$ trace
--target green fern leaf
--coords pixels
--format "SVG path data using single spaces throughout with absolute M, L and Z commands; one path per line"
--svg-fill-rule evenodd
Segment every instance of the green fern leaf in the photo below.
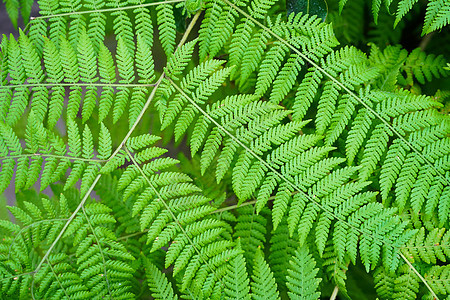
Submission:
M 435 1 L 429 1 L 426 12 L 422 35 L 427 34 L 433 31 L 439 30 L 450 23 L 450 4 L 446 1 L 439 0 Z
M 8 0 L 4 2 L 5 4 L 6 11 L 8 14 L 14 27 L 17 28 L 18 19 L 19 13 L 19 0 Z
M 298 249 L 290 262 L 290 267 L 288 271 L 287 282 L 287 286 L 289 289 L 289 295 L 291 299 L 301 298 L 304 299 L 316 299 L 320 297 L 320 292 L 317 290 L 321 279 L 316 278 L 319 269 L 315 269 L 316 263 L 306 247 L 302 247 Z
M 241 242 L 241 246 L 244 251 L 244 256 L 247 262 L 248 261 L 250 266 L 252 266 L 255 259 L 255 253 L 256 249 L 262 248 L 266 240 L 265 238 L 266 232 L 266 218 L 261 214 L 256 215 L 252 206 L 247 206 L 239 209 L 239 215 L 237 219 L 237 223 L 234 229 L 234 234 L 235 238 L 239 238 Z M 266 214 L 267 214 L 267 211 L 262 211 Z
M 79 65 L 78 67 L 77 55 L 73 47 L 64 37 L 61 41 L 61 47 L 60 52 L 62 65 L 65 76 L 65 80 L 70 83 L 76 83 L 80 80 Z M 77 86 L 71 88 L 67 108 L 67 119 L 75 119 L 78 113 L 79 108 L 81 101 L 81 87 L 75 87 Z
M 86 32 L 83 32 L 80 38 L 79 42 L 77 46 L 80 77 L 81 80 L 88 83 L 93 83 L 98 80 L 97 75 L 97 62 L 96 57 L 93 46 Z M 89 86 L 87 89 L 86 94 L 83 100 L 82 113 L 82 119 L 84 123 L 89 119 L 95 107 L 96 103 L 97 88 L 94 86 Z
M 143 7 L 138 7 L 133 11 L 135 14 L 135 20 L 136 36 L 138 37 L 140 36 L 143 42 L 144 42 L 148 45 L 147 46 L 151 48 L 153 45 L 153 36 L 152 34 L 153 30 L 153 26 L 150 12 L 147 8 Z M 130 3 L 134 3 L 139 4 L 140 2 L 135 0 Z
M 177 50 L 173 53 L 168 54 L 168 60 L 167 64 L 165 68 L 165 72 L 169 77 L 180 75 L 181 73 L 187 65 L 193 53 L 196 44 L 198 40 L 196 39 L 185 44 L 181 47 L 176 49 Z
M 113 59 L 111 54 L 107 47 L 101 44 L 99 48 L 98 62 L 100 79 L 101 83 L 111 84 L 116 81 L 116 72 Z M 114 97 L 114 91 L 112 87 L 105 87 L 102 91 L 99 101 L 99 120 L 100 122 L 104 120 L 108 114 L 113 103 Z
M 113 28 L 116 35 L 116 40 L 122 39 L 124 47 L 130 52 L 134 52 L 135 48 L 134 41 L 134 37 L 131 19 L 126 11 L 122 10 L 117 10 L 111 14 L 115 17 L 113 23 Z M 118 8 L 125 6 L 127 2 L 112 1 L 106 5 L 114 6 Z
M 399 22 L 407 12 L 411 10 L 412 6 L 416 3 L 417 3 L 417 0 L 403 0 L 399 2 L 397 11 L 396 15 L 396 19 L 394 25 L 397 25 Z
M 149 262 L 146 267 L 147 273 L 146 271 L 146 276 L 148 280 L 148 285 L 152 292 L 152 296 L 156 299 L 178 299 L 177 295 L 175 294 L 171 285 L 164 274 L 155 266 Z
M 89 37 L 93 43 L 95 49 L 98 49 L 103 43 L 105 34 L 106 18 L 105 14 L 97 13 L 92 13 L 90 16 L 90 20 L 87 27 L 87 33 Z M 85 7 L 90 10 L 95 10 L 93 11 L 99 10 L 103 8 L 106 2 L 99 0 L 91 0 L 91 1 L 84 3 Z
M 174 52 L 175 48 L 176 28 L 175 23 L 175 19 L 173 11 L 173 6 L 169 4 L 162 4 L 157 6 L 157 18 L 158 28 L 160 32 L 160 40 L 167 57 L 171 57 Z
M 242 254 L 241 254 L 231 260 L 229 266 L 228 264 L 227 272 L 224 278 L 224 293 L 228 299 L 250 299 L 250 294 L 249 281 L 247 273 L 245 269 L 245 260 Z
M 40 83 L 43 79 L 44 75 L 42 69 L 41 60 L 35 48 L 32 44 L 28 37 L 20 30 L 19 42 L 23 59 L 26 74 L 30 83 Z M 34 93 L 33 101 L 31 106 L 35 113 L 38 120 L 42 122 L 46 114 L 48 102 L 48 91 L 46 87 L 41 86 L 39 87 L 35 87 L 32 89 Z
M 426 236 L 425 232 L 425 228 L 421 227 L 415 236 L 401 249 L 404 254 L 413 262 L 422 261 L 428 264 L 435 264 L 439 261 L 447 261 L 450 256 L 450 252 L 448 245 L 450 242 L 450 234 L 443 228 L 436 228 L 431 231 L 430 230 Z
M 269 266 L 264 259 L 264 255 L 262 251 L 258 248 L 256 252 L 255 257 L 252 279 L 254 280 L 251 282 L 252 298 L 255 299 L 279 299 L 279 293 L 277 289 L 277 285 L 275 281 L 274 276 Z
M 44 46 L 44 61 L 47 72 L 48 77 L 47 81 L 54 83 L 59 83 L 63 81 L 64 76 L 60 59 L 59 52 L 53 42 L 47 39 L 46 38 Z M 49 106 L 48 122 L 48 128 L 53 128 L 60 117 L 62 112 L 63 105 L 65 93 L 63 87 L 54 87 L 52 93 Z
M 99 136 L 99 142 L 98 153 L 99 151 L 98 157 L 101 159 L 107 159 L 111 156 L 112 150 L 112 144 L 111 135 L 106 126 L 102 123 L 101 124 Z
M 130 52 L 125 43 L 120 37 L 117 46 L 117 61 L 119 74 L 122 79 L 119 80 L 119 82 L 124 84 L 133 82 L 135 77 L 134 72 L 133 63 L 133 59 Z M 113 112 L 113 122 L 116 123 L 123 114 L 128 104 L 129 99 L 130 89 L 125 87 L 118 87 L 118 93 L 115 100 Z

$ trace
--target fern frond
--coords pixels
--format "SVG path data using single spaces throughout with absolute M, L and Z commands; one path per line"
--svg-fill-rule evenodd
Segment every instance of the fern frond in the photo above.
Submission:
M 407 265 L 403 265 L 399 272 L 401 275 L 396 277 L 394 284 L 394 292 L 393 296 L 404 299 L 416 299 L 419 288 L 419 284 L 417 276 L 413 272 Z
M 141 36 L 141 40 L 142 38 L 150 48 L 153 46 L 153 26 L 150 12 L 148 8 L 142 7 L 138 7 L 133 11 L 135 15 L 135 19 L 136 37 Z M 131 3 L 139 4 L 142 2 L 139 0 L 128 1 Z
M 408 56 L 407 60 L 402 68 L 406 75 L 404 80 L 408 83 L 412 83 L 412 78 L 414 78 L 421 84 L 425 84 L 426 81 L 431 81 L 434 77 L 439 78 L 442 76 L 447 76 L 447 73 L 444 68 L 446 64 L 446 62 L 443 56 L 428 55 L 424 52 L 417 48 L 412 51 Z
M 178 299 L 165 275 L 155 266 L 149 262 L 146 267 L 147 271 L 146 276 L 148 280 L 148 284 L 152 292 L 152 296 L 156 299 Z
M 375 287 L 378 295 L 382 297 L 386 298 L 393 294 L 394 290 L 395 282 L 394 284 L 395 279 L 388 271 L 387 273 L 385 269 L 381 268 L 381 269 L 376 270 L 374 277 Z
M 277 289 L 277 285 L 274 278 L 274 275 L 271 271 L 269 266 L 264 259 L 264 255 L 260 248 L 258 248 L 255 254 L 255 258 L 252 279 L 254 280 L 251 282 L 252 298 L 255 299 L 279 299 L 279 293 Z
M 199 31 L 200 45 L 199 55 L 202 62 L 209 53 L 210 58 L 215 56 L 232 34 L 233 25 L 235 20 L 236 14 L 231 8 L 220 2 L 207 2 L 205 16 Z
M 6 11 L 8 14 L 14 27 L 17 28 L 17 24 L 19 15 L 19 0 L 9 0 L 4 2 L 5 4 Z
M 97 81 L 97 64 L 96 55 L 94 51 L 94 48 L 86 32 L 83 32 L 80 38 L 79 42 L 77 46 L 78 56 L 78 61 L 80 76 L 80 80 L 85 82 L 92 83 Z M 96 105 L 97 88 L 92 86 L 87 88 L 86 94 L 83 100 L 82 113 L 82 119 L 84 123 L 89 119 Z
M 428 264 L 435 264 L 439 261 L 446 262 L 450 256 L 450 251 L 449 247 L 450 239 L 450 234 L 443 228 L 436 228 L 431 231 L 427 232 L 427 236 L 425 233 L 425 229 L 422 227 L 417 233 L 406 245 L 402 247 L 402 251 L 405 255 L 409 259 L 413 262 L 422 261 Z
M 196 44 L 198 40 L 196 39 L 185 44 L 179 48 L 172 54 L 172 51 L 168 56 L 168 61 L 166 66 L 165 71 L 168 76 L 176 76 L 181 74 L 181 73 L 186 67 L 193 53 Z
M 276 229 L 272 234 L 270 241 L 271 246 L 270 247 L 269 263 L 272 270 L 273 270 L 276 281 L 281 291 L 287 290 L 286 285 L 286 280 L 287 272 L 289 265 L 289 261 L 285 258 L 293 256 L 295 252 L 298 247 L 298 239 L 295 231 L 293 238 L 289 235 L 288 226 L 286 216 L 281 221 Z
M 127 187 L 124 191 L 124 200 L 137 192 L 139 196 L 133 207 L 133 215 L 140 214 L 140 222 L 141 230 L 147 229 L 147 241 L 152 244 L 151 252 L 174 241 L 169 247 L 166 259 L 166 267 L 174 263 L 174 274 L 183 273 L 182 288 L 184 290 L 192 285 L 200 287 L 206 279 L 206 274 L 211 274 L 215 276 L 211 285 L 223 276 L 217 269 L 229 259 L 238 254 L 237 250 L 230 249 L 233 243 L 222 239 L 216 240 L 222 232 L 223 222 L 215 220 L 201 220 L 215 209 L 209 205 L 209 199 L 199 194 L 199 189 L 191 183 L 189 177 L 181 173 L 164 171 L 178 162 L 172 158 L 156 158 L 165 152 L 158 148 L 147 146 L 159 138 L 146 135 L 131 139 L 127 146 L 136 151 L 133 158 L 128 154 L 133 164 L 126 169 L 119 180 L 118 185 L 119 189 Z M 208 294 L 212 293 L 211 289 L 203 291 Z M 199 249 L 197 245 L 205 246 Z M 138 164 L 143 164 L 142 169 Z
M 99 69 L 100 81 L 104 83 L 111 83 L 115 82 L 116 76 L 116 71 L 113 59 L 111 54 L 107 47 L 101 44 L 99 49 L 98 62 Z M 102 91 L 99 101 L 99 121 L 102 121 L 106 118 L 113 103 L 114 97 L 114 91 L 112 87 L 105 87 Z
M 159 37 L 162 45 L 167 57 L 169 57 L 174 53 L 175 47 L 176 30 L 174 13 L 173 12 L 173 6 L 169 4 L 161 4 L 157 6 L 157 18 L 158 28 L 160 32 L 160 36 Z
M 431 0 L 428 4 L 423 28 L 422 35 L 424 35 L 442 28 L 450 23 L 450 5 L 447 1 L 437 0 L 435 1 Z
M 443 83 L 449 73 L 444 58 L 385 44 L 400 42 L 399 30 L 382 38 L 376 36 L 392 25 L 389 10 L 392 0 L 373 0 L 369 9 L 381 27 L 359 26 L 356 31 L 342 30 L 341 38 L 347 35 L 362 45 L 372 41 L 367 54 L 353 46 L 339 46 L 331 25 L 314 16 L 288 13 L 274 0 L 159 2 L 135 0 L 117 1 L 39 0 L 41 12 L 17 38 L 4 36 L 0 44 L 0 191 L 8 187 L 15 176 L 16 206 L 9 208 L 16 222 L 0 220 L 0 290 L 3 297 L 14 299 L 91 299 L 104 298 L 127 299 L 143 297 L 201 299 L 242 298 L 318 298 L 332 284 L 344 296 L 353 297 L 355 274 L 364 268 L 374 278 L 379 297 L 409 299 L 447 294 L 448 254 L 450 143 L 445 91 L 425 96 L 436 87 L 427 83 L 437 77 Z M 436 29 L 447 24 L 446 2 L 431 0 L 425 14 L 426 26 Z M 337 26 L 361 25 L 365 7 L 361 0 L 353 0 L 351 12 Z M 191 149 L 192 158 L 171 159 L 172 142 Z M 400 0 L 397 18 L 403 18 L 417 2 Z M 195 10 L 195 15 L 177 45 L 177 31 Z M 157 29 L 163 54 L 152 39 Z M 343 0 L 329 7 L 342 10 L 347 1 Z M 41 192 L 51 191 L 52 197 L 33 191 L 37 181 Z M 106 31 L 112 31 L 114 44 L 109 42 Z M 20 0 L 19 7 L 31 1 Z M 192 33 L 200 27 L 199 37 Z M 168 150 L 158 147 L 169 143 Z
M 25 70 L 27 77 L 31 77 L 27 80 L 31 83 L 38 83 L 43 80 L 44 74 L 42 70 L 41 61 L 38 54 L 27 36 L 20 30 L 20 35 L 19 42 L 24 63 Z M 43 121 L 43 120 L 46 115 L 48 100 L 48 90 L 44 87 L 35 87 L 31 90 L 34 92 L 32 104 L 31 106 L 35 113 L 39 121 Z
M 117 58 L 118 70 L 121 78 L 120 83 L 131 83 L 135 77 L 133 67 L 133 59 L 129 49 L 126 45 L 123 39 L 119 38 L 117 46 Z M 113 122 L 116 123 L 124 112 L 128 103 L 129 99 L 130 89 L 126 88 L 118 88 L 119 91 L 116 97 L 114 105 L 113 114 Z
M 104 40 L 106 23 L 106 17 L 103 13 L 95 12 L 90 15 L 90 20 L 87 29 L 87 33 L 90 38 L 93 42 L 95 49 L 98 49 L 103 44 L 102 41 Z M 85 3 L 85 7 L 91 10 L 95 11 L 99 10 L 103 8 L 106 2 L 99 0 L 92 0 Z
M 127 12 L 123 10 L 118 10 L 111 13 L 114 17 L 113 26 L 114 31 L 117 40 L 122 39 L 124 46 L 129 51 L 133 53 L 135 49 L 133 29 L 131 20 Z M 122 2 L 118 1 L 108 1 L 107 6 L 120 8 L 121 7 L 126 6 L 127 2 L 126 1 Z
M 64 78 L 64 74 L 62 68 L 62 64 L 60 58 L 59 52 L 53 42 L 48 39 L 46 39 L 44 46 L 44 63 L 47 70 L 48 81 L 54 83 L 58 83 L 62 82 Z M 48 122 L 48 128 L 53 128 L 56 124 L 62 113 L 64 99 L 65 93 L 63 87 L 55 87 L 52 92 L 50 101 L 49 105 Z
M 308 251 L 306 247 L 302 247 L 297 249 L 294 256 L 292 256 L 290 263 L 290 268 L 288 269 L 287 286 L 289 290 L 288 295 L 293 298 L 316 299 L 320 297 L 320 293 L 317 289 L 321 280 L 315 277 L 320 269 L 315 268 L 316 262 Z
M 64 235 L 69 236 L 74 235 L 73 239 L 76 250 L 77 263 L 80 274 L 82 280 L 87 281 L 87 287 L 96 295 L 104 296 L 108 294 L 112 296 L 123 297 L 131 297 L 132 293 L 129 292 L 130 280 L 134 271 L 130 264 L 134 257 L 129 254 L 121 243 L 116 241 L 114 235 L 107 226 L 115 222 L 115 219 L 110 215 L 111 210 L 103 204 L 97 203 L 87 204 L 83 214 L 79 214 L 69 226 Z
M 444 265 L 446 266 L 435 266 L 431 267 L 429 271 L 427 272 L 426 277 L 429 278 L 429 283 L 430 285 L 433 289 L 435 291 L 439 294 L 445 296 L 449 294 L 450 292 L 450 286 L 448 283 L 450 274 L 450 270 L 448 265 Z
M 224 293 L 228 299 L 250 299 L 250 294 L 249 281 L 247 273 L 245 269 L 245 259 L 241 253 L 231 260 L 229 266 L 228 264 L 227 272 L 224 278 Z
M 396 19 L 394 25 L 397 25 L 402 18 L 406 15 L 406 13 L 410 11 L 413 5 L 417 3 L 417 0 L 401 0 L 398 4 L 398 6 L 396 14 Z

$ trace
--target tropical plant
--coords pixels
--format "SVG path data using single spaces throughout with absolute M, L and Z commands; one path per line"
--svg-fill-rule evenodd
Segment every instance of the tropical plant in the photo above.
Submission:
M 0 287 L 2 299 L 149 299 L 286 299 L 317 299 L 321 297 L 404 299 L 448 297 L 450 246 L 450 120 L 448 113 L 448 68 L 446 47 L 437 47 L 438 41 L 450 38 L 448 28 L 425 37 L 418 48 L 406 50 L 401 44 L 404 28 L 420 24 L 423 10 L 403 18 L 416 1 L 398 1 L 397 16 L 389 16 L 390 1 L 385 1 L 388 11 L 380 10 L 381 1 L 372 1 L 373 24 L 362 16 L 368 9 L 363 0 L 341 1 L 324 10 L 312 10 L 324 1 L 222 0 L 113 1 L 85 0 L 62 1 L 38 0 L 40 16 L 32 17 L 25 29 L 8 37 L 3 35 L 0 46 L 0 191 L 14 189 L 14 204 L 7 207 L 2 199 L 0 227 Z M 450 17 L 449 1 L 428 1 L 423 32 L 428 33 L 446 26 Z M 7 10 L 15 25 L 20 13 L 27 22 L 32 1 L 6 0 Z

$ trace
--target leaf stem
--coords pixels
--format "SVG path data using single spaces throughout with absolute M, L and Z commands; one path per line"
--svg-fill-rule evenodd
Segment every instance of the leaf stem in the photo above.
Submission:
M 331 297 L 330 295 L 330 300 L 335 300 L 337 296 L 339 291 L 339 287 L 337 286 L 336 285 L 333 291 Z
M 131 84 L 109 83 L 77 83 L 79 82 L 71 83 L 54 83 L 49 82 L 45 83 L 37 83 L 35 84 L 31 83 L 27 83 L 11 85 L 0 85 L 0 90 L 3 89 L 7 89 L 23 87 L 59 87 L 88 87 L 92 86 L 97 87 L 153 87 L 156 85 L 154 84 Z
M 18 236 L 19 236 L 23 233 L 22 232 L 29 228 L 42 223 L 60 221 L 66 221 L 69 219 L 45 219 L 47 220 L 42 220 L 35 222 L 32 223 L 20 229 L 20 231 L 16 234 L 15 234 L 14 238 L 8 248 L 8 258 L 7 258 L 9 261 L 12 250 L 12 247 L 14 244 Z
M 183 2 L 185 0 L 168 0 L 164 1 L 156 2 L 142 4 L 138 5 L 120 7 L 101 9 L 96 10 L 80 11 L 74 11 L 67 13 L 56 14 L 34 17 L 29 18 L 32 20 L 37 19 L 46 19 L 56 17 L 70 16 L 77 15 L 95 13 L 99 13 L 117 11 L 127 10 L 132 9 L 153 6 L 162 4 L 166 4 Z
M 105 280 L 107 284 L 108 292 L 110 296 L 110 299 L 113 299 L 109 281 L 108 278 L 106 266 L 106 261 L 100 242 L 91 223 L 87 214 L 85 210 L 84 206 L 81 206 L 83 214 L 92 233 L 93 234 L 98 247 L 99 247 L 99 252 L 101 256 L 103 263 L 103 269 L 105 277 Z
M 141 175 L 145 180 L 150 188 L 152 188 L 155 193 L 159 198 L 154 201 L 160 200 L 163 204 L 165 208 L 169 213 L 171 217 L 176 223 L 180 229 L 182 233 L 193 247 L 195 251 L 199 257 L 208 267 L 214 274 L 215 271 L 206 260 L 194 242 L 191 237 L 185 229 L 181 224 L 170 207 L 166 202 L 158 190 L 154 186 L 150 181 L 145 173 L 126 147 L 125 146 L 125 150 L 128 156 L 133 163 L 141 174 Z
M 48 259 L 47 257 L 47 261 L 55 278 L 60 286 L 63 290 L 68 300 L 69 298 L 70 300 L 70 297 L 67 292 L 67 291 L 62 284 L 57 275 L 52 265 Z
M 326 208 L 307 193 L 303 191 L 294 183 L 273 166 L 267 162 L 246 145 L 239 139 L 230 132 L 220 124 L 204 110 L 189 96 L 171 79 L 167 78 L 177 91 L 186 99 L 202 114 L 216 126 L 221 131 L 228 136 L 252 156 L 257 160 L 261 162 L 266 168 L 272 172 L 277 176 L 284 181 L 296 191 L 303 194 L 307 199 L 313 203 L 322 210 L 332 216 L 336 219 L 345 223 L 352 228 L 359 232 L 363 234 L 368 234 L 381 242 L 385 243 L 385 241 L 375 236 L 369 232 L 365 232 L 361 229 L 353 226 L 330 210 Z
M 92 159 L 88 159 L 76 157 L 62 156 L 58 155 L 46 154 L 37 153 L 34 153 L 30 154 L 25 154 L 8 156 L 0 157 L 0 160 L 11 159 L 13 159 L 25 157 L 40 157 L 49 158 L 64 159 L 89 162 L 99 163 L 103 162 L 107 162 L 109 160 Z
M 417 270 L 411 263 L 404 255 L 400 250 L 399 253 L 400 255 L 406 263 L 410 268 L 420 279 L 425 285 L 430 292 L 434 298 L 435 300 L 439 300 L 438 296 L 435 293 L 431 287 L 425 279 Z
M 68 219 L 64 226 L 48 250 L 35 269 L 34 273 L 37 273 L 41 268 L 43 264 L 47 259 L 53 249 L 61 238 L 64 233 L 70 224 L 82 207 L 88 198 L 101 176 L 101 174 L 98 174 L 91 185 L 86 193 L 80 203 L 72 214 Z

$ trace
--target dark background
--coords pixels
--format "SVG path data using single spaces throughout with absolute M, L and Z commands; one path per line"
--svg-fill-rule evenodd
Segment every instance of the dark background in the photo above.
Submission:
M 14 36 L 18 36 L 18 30 L 16 30 L 12 24 L 6 11 L 6 9 L 5 5 L 2 0 L 1 2 L 0 0 L 0 35 L 4 34 L 9 35 L 11 32 Z M 36 0 L 32 8 L 31 16 L 37 16 L 38 14 L 38 6 Z M 21 18 L 21 16 L 19 16 L 18 26 L 21 28 L 24 28 L 23 22 Z

